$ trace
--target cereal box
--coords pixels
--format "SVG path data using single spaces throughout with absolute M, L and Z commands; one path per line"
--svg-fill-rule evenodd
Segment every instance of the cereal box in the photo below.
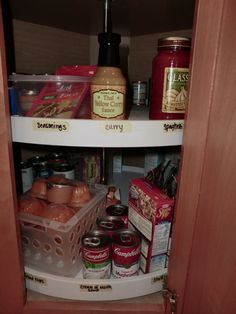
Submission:
M 129 222 L 139 231 L 142 236 L 141 252 L 144 259 L 145 268 L 146 272 L 157 267 L 157 260 L 159 266 L 165 263 L 160 263 L 160 257 L 162 254 L 166 254 L 168 250 L 168 246 L 173 210 L 174 201 L 171 199 L 163 192 L 154 185 L 143 178 L 139 178 L 131 181 L 129 192 L 129 199 L 128 203 L 129 207 Z M 164 257 L 161 260 L 164 261 Z

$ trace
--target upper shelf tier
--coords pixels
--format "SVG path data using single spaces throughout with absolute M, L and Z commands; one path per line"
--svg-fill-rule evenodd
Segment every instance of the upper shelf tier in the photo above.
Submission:
M 16 142 L 32 144 L 50 145 L 80 147 L 147 147 L 170 146 L 182 145 L 183 126 L 185 121 L 181 120 L 148 120 L 147 110 L 139 109 L 131 113 L 129 120 L 94 120 L 62 119 L 55 119 L 33 118 L 14 116 L 11 117 L 12 127 L 12 140 Z

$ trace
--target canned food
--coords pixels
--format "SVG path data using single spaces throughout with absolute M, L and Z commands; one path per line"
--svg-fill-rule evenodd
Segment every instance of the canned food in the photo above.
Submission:
M 67 178 L 71 180 L 74 180 L 75 178 L 75 170 L 73 166 L 68 163 L 58 163 L 52 167 L 52 171 L 54 175 L 56 174 L 60 174 L 65 176 Z
M 95 230 L 85 234 L 82 238 L 82 246 L 83 268 L 83 278 L 88 279 L 106 279 L 110 278 L 111 272 L 111 239 L 109 235 L 105 232 L 101 230 Z
M 25 161 L 24 161 L 20 163 L 21 168 L 21 172 L 22 184 L 23 193 L 31 189 L 33 181 L 33 170 L 32 166 L 29 162 Z
M 48 154 L 45 156 L 45 160 L 46 159 L 49 166 L 49 167 L 53 167 L 59 165 L 59 164 L 63 164 L 68 162 L 66 157 L 63 153 L 59 152 L 53 152 Z
M 134 81 L 133 83 L 132 81 L 133 95 L 133 104 L 136 105 L 146 105 L 147 89 L 147 83 L 144 81 Z
M 29 158 L 27 161 L 32 164 L 33 168 L 35 165 L 41 164 L 45 164 L 46 163 L 46 159 L 42 156 L 36 155 L 36 156 Z
M 38 90 L 34 89 L 22 89 L 19 95 L 19 97 L 21 108 L 21 109 L 24 116 L 29 110 L 33 104 L 36 97 L 38 93 Z
M 125 227 L 124 221 L 119 217 L 111 216 L 108 216 L 100 218 L 97 219 L 97 223 L 98 229 L 106 231 L 112 238 L 114 231 L 122 229 L 126 228 Z
M 42 156 L 37 155 L 33 157 L 28 159 L 27 161 L 32 165 L 33 169 L 33 174 L 34 178 L 40 177 L 44 177 L 46 178 L 50 175 L 49 170 L 48 168 L 46 159 Z
M 122 230 L 116 231 L 113 235 L 113 246 L 112 269 L 112 273 L 114 277 L 119 278 L 134 276 L 138 274 L 140 262 L 141 241 L 137 232 L 136 231 L 125 229 L 127 230 Z
M 111 216 L 116 216 L 121 218 L 124 222 L 125 227 L 128 227 L 128 206 L 120 204 L 117 204 L 106 207 L 106 211 L 107 215 L 113 217 Z

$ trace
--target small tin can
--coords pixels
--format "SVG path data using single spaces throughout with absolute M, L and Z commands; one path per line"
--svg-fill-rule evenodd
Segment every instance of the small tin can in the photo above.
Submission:
M 32 166 L 29 162 L 25 161 L 24 161 L 20 163 L 21 169 L 22 187 L 23 193 L 31 189 L 33 182 L 33 170 Z
M 97 225 L 99 230 L 103 230 L 107 232 L 108 233 L 111 238 L 116 230 L 124 229 L 125 227 L 124 221 L 119 217 L 113 216 L 104 216 L 106 217 L 98 218 L 97 221 Z
M 122 230 L 116 231 L 113 235 L 113 247 L 112 268 L 112 272 L 113 276 L 117 278 L 121 278 L 133 276 L 138 275 L 140 263 L 141 240 L 137 232 L 133 230 L 125 229 L 127 230 Z
M 45 158 L 47 161 L 48 165 L 50 168 L 58 165 L 59 164 L 67 163 L 68 161 L 64 153 L 57 152 L 54 152 L 50 153 L 46 155 L 45 154 Z
M 106 209 L 106 213 L 107 215 L 113 217 L 111 216 L 120 217 L 124 222 L 124 224 L 127 229 L 128 225 L 128 206 L 121 204 L 117 204 L 109 206 Z
M 147 89 L 147 83 L 144 81 L 134 81 L 133 83 L 132 81 L 133 95 L 133 104 L 136 105 L 146 105 Z
M 33 174 L 34 178 L 41 177 L 48 177 L 49 175 L 49 171 L 47 166 L 47 162 L 45 158 L 45 157 L 37 155 L 36 156 L 29 158 L 27 161 L 32 165 L 33 169 Z
M 94 230 L 87 233 L 82 237 L 82 246 L 83 268 L 83 278 L 88 279 L 106 279 L 110 278 L 111 272 L 111 239 L 109 235 L 105 232 L 101 230 Z
M 51 172 L 47 164 L 47 162 L 43 162 L 45 163 L 39 164 L 34 166 L 34 171 L 36 179 L 37 178 L 48 178 L 51 174 Z
M 75 178 L 75 170 L 73 166 L 68 163 L 58 163 L 52 167 L 52 171 L 54 175 L 56 174 L 60 174 L 65 176 L 67 178 L 71 180 L 74 180 Z

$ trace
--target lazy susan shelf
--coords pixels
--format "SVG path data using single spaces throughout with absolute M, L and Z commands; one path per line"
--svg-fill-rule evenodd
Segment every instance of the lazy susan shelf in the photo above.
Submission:
M 167 269 L 165 269 L 151 273 L 127 278 L 117 279 L 83 279 L 81 272 L 74 278 L 56 276 L 38 271 L 28 267 L 25 267 L 25 276 L 27 289 L 50 296 L 74 300 L 106 301 L 127 299 L 146 295 L 161 291 L 163 287 L 163 276 L 167 273 Z
M 169 146 L 176 146 L 182 144 L 182 140 L 184 120 L 148 120 L 148 114 L 147 107 L 143 109 L 137 109 L 132 111 L 128 120 L 90 120 L 68 119 L 54 119 L 34 118 L 15 116 L 11 116 L 12 136 L 14 142 L 34 144 L 67 146 L 84 147 L 146 147 Z

